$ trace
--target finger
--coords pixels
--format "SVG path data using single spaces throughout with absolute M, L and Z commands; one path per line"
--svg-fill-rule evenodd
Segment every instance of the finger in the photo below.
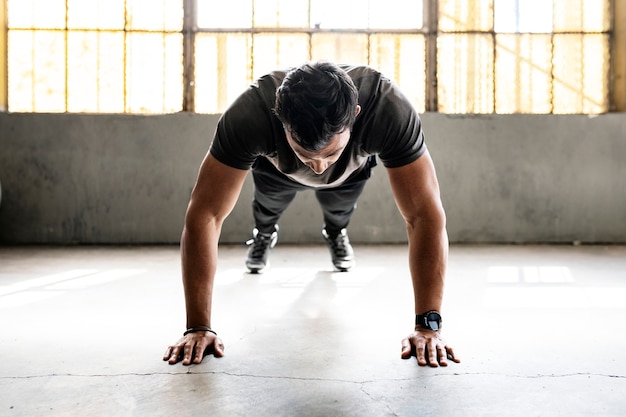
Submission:
M 403 359 L 407 359 L 411 357 L 411 344 L 408 338 L 406 338 L 401 341 L 402 350 L 401 351 L 401 358 Z
M 173 348 L 172 346 L 169 346 L 166 350 L 164 354 L 163 355 L 163 359 L 164 361 L 169 360 L 170 356 L 171 356 L 171 352 Z
M 169 364 L 175 364 L 179 361 L 180 357 L 180 347 L 172 347 L 171 351 L 171 355 L 169 357 L 169 361 L 168 359 Z
M 428 362 L 429 366 L 434 367 L 438 367 L 439 365 L 437 358 L 437 346 L 435 342 L 436 341 L 430 341 L 428 345 Z
M 445 347 L 447 354 L 447 358 L 455 362 L 456 363 L 461 363 L 460 358 L 457 357 L 452 347 L 447 346 Z
M 192 362 L 195 364 L 200 364 L 202 361 L 205 354 L 205 349 L 202 348 L 203 344 L 199 343 L 195 345 L 193 353 L 193 358 Z
M 192 356 L 194 351 L 194 343 L 192 342 L 188 342 L 183 348 L 183 357 L 182 364 L 185 365 L 190 365 L 192 360 Z
M 446 351 L 444 346 L 438 346 L 437 348 L 438 352 L 438 356 L 439 364 L 440 366 L 444 367 L 448 365 L 446 358 Z
M 428 363 L 426 359 L 426 345 L 422 342 L 418 342 L 417 346 L 416 347 L 416 355 L 418 363 L 420 366 L 424 366 Z
M 214 344 L 214 356 L 218 357 L 222 357 L 224 354 L 225 347 L 221 339 L 217 338 L 216 337 Z
M 194 350 L 193 358 L 192 362 L 195 364 L 200 364 L 205 356 L 210 355 L 208 354 L 213 353 L 215 357 L 222 357 L 224 354 L 224 345 L 221 339 L 216 338 L 212 345 L 206 345 L 203 343 L 199 343 L 195 345 Z

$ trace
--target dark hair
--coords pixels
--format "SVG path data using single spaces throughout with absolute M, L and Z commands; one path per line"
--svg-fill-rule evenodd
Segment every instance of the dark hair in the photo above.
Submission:
M 328 62 L 317 62 L 305 64 L 288 72 L 281 85 L 276 92 L 276 101 L 274 112 L 282 123 L 288 128 L 299 145 L 309 151 L 318 151 L 327 145 L 331 137 L 346 128 L 352 128 L 356 117 L 356 110 L 358 102 L 358 92 L 349 75 L 335 64 Z

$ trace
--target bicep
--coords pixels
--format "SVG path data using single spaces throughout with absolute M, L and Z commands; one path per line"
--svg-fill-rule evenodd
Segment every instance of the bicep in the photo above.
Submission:
M 443 208 L 441 202 L 439 190 L 439 186 L 433 162 L 428 151 L 427 151 L 416 160 L 406 165 L 400 167 L 387 169 L 395 200 L 399 210 L 407 223 L 412 223 L 418 219 L 428 218 L 432 220 L 439 217 L 445 222 Z
M 224 164 L 208 153 L 205 158 L 200 168 L 197 180 L 192 193 L 186 216 L 186 222 L 188 226 L 197 222 L 204 224 L 214 221 L 220 224 L 232 210 L 238 198 L 248 171 L 234 168 Z

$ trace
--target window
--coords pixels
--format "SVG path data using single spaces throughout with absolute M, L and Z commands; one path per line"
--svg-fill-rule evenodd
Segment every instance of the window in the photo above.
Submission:
M 419 112 L 434 111 L 449 113 L 604 113 L 610 110 L 613 35 L 612 0 L 148 0 L 0 0 L 6 3 L 8 27 L 8 109 L 14 112 L 93 112 L 162 113 L 185 111 L 220 113 L 255 79 L 269 70 L 297 65 L 307 60 L 327 59 L 337 62 L 372 65 L 399 84 Z
M 610 11 L 608 2 L 581 0 L 576 1 L 566 0 L 495 0 L 496 46 L 495 107 L 496 113 L 602 113 L 608 111 L 609 106 L 610 42 Z
M 96 112 L 161 113 L 181 110 L 182 92 L 183 8 L 180 0 L 8 0 L 8 80 L 9 110 L 15 112 Z
M 595 0 L 476 0 L 471 2 L 459 0 L 441 0 L 440 5 L 437 67 L 439 111 L 450 113 L 605 113 L 609 108 L 608 98 L 610 27 L 609 1 Z
M 273 69 L 294 66 L 308 60 L 326 59 L 337 62 L 370 64 L 398 82 L 419 110 L 424 110 L 425 60 L 425 38 L 423 28 L 423 3 L 418 0 L 346 0 L 342 1 L 328 0 L 235 0 L 227 2 L 216 0 L 197 0 L 197 19 L 198 33 L 195 40 L 195 110 L 199 112 L 219 112 L 256 78 Z

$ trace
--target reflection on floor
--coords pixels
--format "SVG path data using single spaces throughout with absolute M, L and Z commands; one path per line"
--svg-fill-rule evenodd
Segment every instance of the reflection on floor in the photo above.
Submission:
M 356 246 L 357 268 L 347 273 L 333 272 L 325 246 L 279 246 L 272 251 L 272 268 L 263 275 L 246 275 L 243 265 L 245 247 L 222 246 L 214 299 L 213 325 L 225 342 L 227 354 L 222 358 L 206 357 L 202 364 L 186 367 L 161 362 L 162 353 L 184 330 L 185 319 L 178 247 L 0 247 L 0 416 L 183 416 L 190 415 L 249 416 L 623 416 L 626 412 L 626 360 L 626 246 L 451 246 L 444 312 L 444 335 L 463 361 L 444 368 L 419 368 L 414 360 L 400 360 L 400 339 L 410 332 L 414 316 L 405 245 Z

